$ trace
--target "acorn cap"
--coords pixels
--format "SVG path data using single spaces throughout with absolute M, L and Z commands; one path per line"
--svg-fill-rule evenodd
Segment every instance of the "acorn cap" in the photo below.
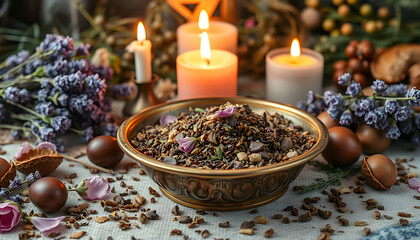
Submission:
M 16 168 L 14 163 L 12 162 L 14 161 L 10 161 L 10 166 L 8 170 L 7 170 L 3 176 L 1 176 L 0 181 L 0 187 L 8 187 L 9 185 L 9 181 L 13 180 L 15 178 L 16 174 Z
M 58 167 L 63 161 L 63 157 L 59 153 L 54 151 L 50 149 L 44 149 L 36 148 L 30 150 L 26 153 L 22 154 L 20 157 L 15 159 L 16 167 L 17 170 L 27 175 L 34 172 L 38 170 L 42 177 L 46 176 Z

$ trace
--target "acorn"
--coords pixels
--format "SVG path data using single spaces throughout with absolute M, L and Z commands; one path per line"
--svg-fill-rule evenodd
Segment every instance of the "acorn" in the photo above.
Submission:
M 11 161 L 10 163 L 6 160 L 2 158 L 0 158 L 0 187 L 5 187 L 9 186 L 9 180 L 13 180 L 15 178 L 16 174 L 16 168 L 13 162 Z
M 369 157 L 364 157 L 361 167 L 362 176 L 369 185 L 377 189 L 384 190 L 388 190 L 395 182 L 397 178 L 398 173 L 396 165 L 387 157 L 381 154 L 376 154 Z
M 57 152 L 51 149 L 34 148 L 29 150 L 28 152 L 22 154 L 22 155 L 15 159 L 16 167 L 18 171 L 27 175 L 34 172 L 38 170 L 41 176 L 46 176 L 56 169 L 63 161 L 63 157 Z

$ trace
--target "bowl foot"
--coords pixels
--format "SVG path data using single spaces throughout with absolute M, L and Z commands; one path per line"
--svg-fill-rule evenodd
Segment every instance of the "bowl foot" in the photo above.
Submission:
M 196 209 L 200 209 L 214 211 L 236 211 L 254 208 L 270 203 L 274 201 L 280 197 L 287 191 L 288 187 L 285 188 L 264 198 L 253 199 L 248 201 L 240 202 L 227 202 L 223 203 L 217 202 L 209 202 L 199 201 L 175 195 L 167 190 L 161 187 L 159 187 L 162 193 L 171 200 L 179 204 L 192 208 Z

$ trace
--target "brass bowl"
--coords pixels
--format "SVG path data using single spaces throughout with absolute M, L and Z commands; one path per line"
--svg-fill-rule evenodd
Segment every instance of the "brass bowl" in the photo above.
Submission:
M 175 202 L 189 207 L 208 210 L 225 211 L 239 210 L 257 207 L 274 201 L 285 193 L 289 185 L 299 174 L 307 162 L 321 153 L 328 143 L 328 132 L 326 127 L 316 118 L 306 112 L 291 106 L 268 101 L 241 97 L 231 97 L 227 98 L 209 98 L 186 100 L 165 103 L 148 108 L 129 118 L 120 126 L 117 136 L 120 147 L 127 155 L 139 162 L 149 177 L 158 184 L 163 194 Z M 229 101 L 233 104 L 248 104 L 252 110 L 260 114 L 265 110 L 271 113 L 277 112 L 283 115 L 297 125 L 301 126 L 318 140 L 311 149 L 303 154 L 284 162 L 255 168 L 220 170 L 208 169 L 200 169 L 168 164 L 151 158 L 144 155 L 133 147 L 130 142 L 136 135 L 140 129 L 147 125 L 155 125 L 159 120 L 160 116 L 165 114 L 176 115 L 181 112 L 185 112 L 190 108 L 204 108 L 208 106 L 221 105 Z

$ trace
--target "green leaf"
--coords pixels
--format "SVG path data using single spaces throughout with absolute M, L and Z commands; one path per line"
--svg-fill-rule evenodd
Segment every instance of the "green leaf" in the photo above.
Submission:
M 220 147 L 218 147 L 220 146 L 216 147 L 216 151 L 218 156 L 218 159 L 221 160 L 223 159 L 223 153 Z
M 201 108 L 197 108 L 199 107 L 195 108 L 194 112 L 195 111 L 196 112 L 205 113 L 205 110 Z
M 208 158 L 209 161 L 218 160 L 218 157 L 212 156 L 209 160 Z

